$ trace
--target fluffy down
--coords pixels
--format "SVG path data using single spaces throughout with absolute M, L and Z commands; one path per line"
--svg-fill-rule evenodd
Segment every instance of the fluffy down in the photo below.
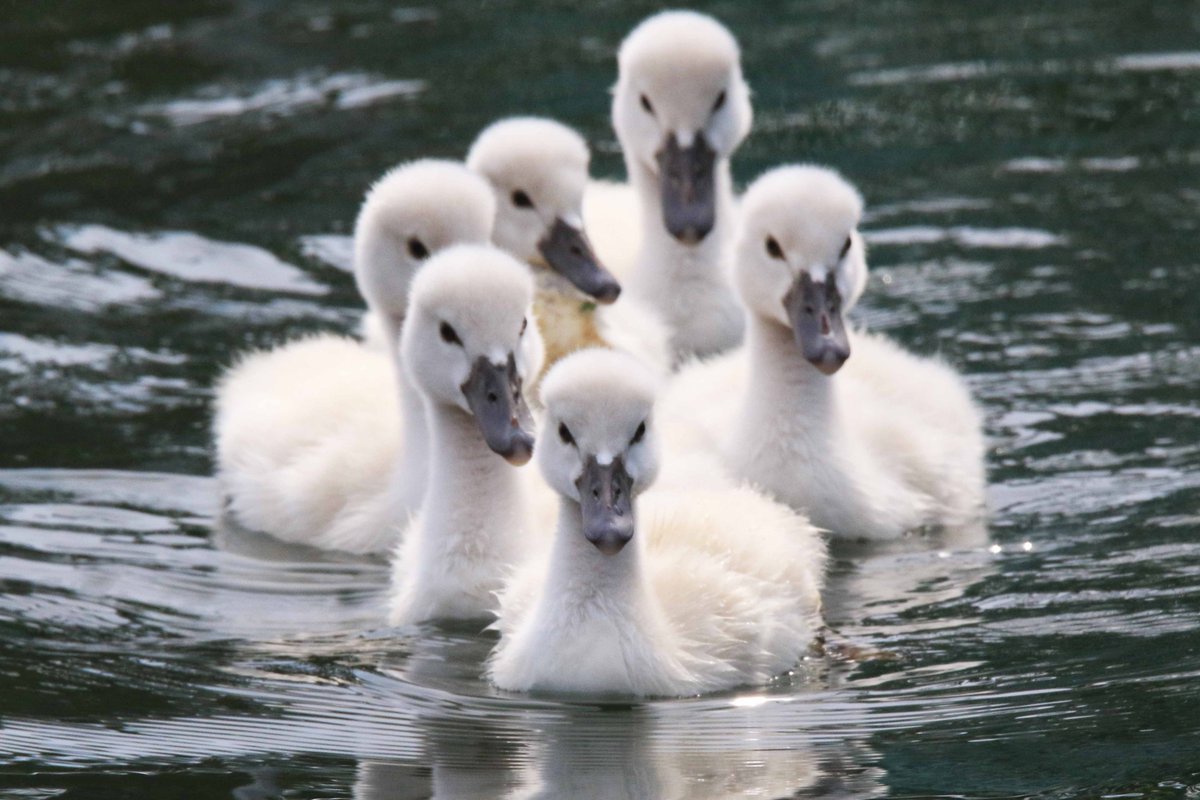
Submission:
M 950 529 L 968 528 L 978 523 L 983 515 L 986 443 L 982 433 L 983 417 L 960 373 L 937 357 L 921 357 L 909 352 L 882 335 L 862 333 L 853 339 L 856 350 L 845 374 L 846 405 L 862 415 L 862 429 L 874 452 L 889 473 L 900 476 L 913 495 L 922 499 L 913 506 L 925 508 L 925 514 L 913 527 L 935 526 Z
M 413 281 L 411 308 L 401 331 L 401 352 L 412 385 L 424 403 L 430 438 L 427 490 L 420 512 L 403 531 L 393 567 L 388 619 L 399 626 L 428 620 L 485 618 L 495 607 L 495 594 L 514 563 L 534 549 L 520 474 L 532 451 L 531 426 L 520 399 L 523 385 L 540 369 L 544 347 L 530 318 L 534 286 L 528 267 L 492 246 L 458 246 L 435 255 Z M 468 388 L 479 371 L 493 375 L 486 391 Z
M 368 351 L 352 339 L 323 335 L 243 356 L 218 384 L 214 429 L 220 480 L 230 511 L 240 524 L 287 541 L 357 553 L 383 552 L 395 542 L 396 524 L 388 497 L 394 460 L 403 438 L 392 373 L 384 353 Z
M 752 390 L 752 361 L 746 349 L 684 367 L 660 400 L 668 452 L 688 455 L 664 463 L 664 480 L 672 484 L 704 480 L 711 470 L 704 457 L 715 457 L 731 476 L 748 481 L 801 512 L 836 537 L 852 539 L 892 539 L 924 526 L 956 531 L 976 530 L 983 515 L 985 441 L 981 433 L 981 415 L 960 375 L 939 359 L 911 354 L 882 335 L 852 331 L 852 355 L 835 377 L 830 393 L 834 407 L 822 414 L 798 400 L 800 382 L 783 377 L 772 394 Z M 802 366 L 808 380 L 829 380 Z M 784 356 L 799 361 L 798 353 Z
M 622 282 L 627 280 L 636 262 L 642 242 L 639 202 L 635 189 L 630 184 L 603 180 L 597 180 L 588 182 L 583 198 L 583 221 L 598 258 Z
M 621 297 L 613 305 L 601 306 L 564 283 L 558 276 L 541 272 L 535 299 L 535 312 L 540 332 L 546 345 L 545 371 L 567 355 L 586 348 L 607 347 L 633 355 L 656 374 L 665 376 L 671 370 L 672 358 L 669 330 L 658 315 L 636 299 Z
M 941 361 L 908 353 L 884 337 L 850 330 L 842 321 L 866 286 L 867 266 L 859 229 L 864 199 L 846 179 L 829 168 L 805 164 L 777 167 L 756 180 L 743 195 L 735 274 L 739 297 L 749 313 L 746 346 L 733 355 L 684 368 L 663 399 L 662 406 L 673 451 L 714 453 L 731 473 L 783 501 L 838 537 L 891 540 L 917 528 L 940 528 L 953 535 L 981 528 L 984 490 L 984 444 L 980 416 L 961 377 Z
M 640 606 L 622 607 L 600 592 L 568 605 L 544 597 L 549 558 L 522 566 L 501 596 L 497 624 L 502 639 L 488 665 L 489 676 L 499 687 L 511 690 L 613 693 L 642 696 L 685 696 L 763 682 L 790 669 L 802 658 L 820 627 L 820 596 L 826 555 L 820 536 L 802 517 L 746 488 L 704 493 L 665 491 L 644 496 L 639 509 L 648 605 L 661 607 L 661 618 Z
M 502 637 L 487 670 L 500 688 L 522 691 L 550 691 L 672 696 L 693 694 L 764 681 L 794 665 L 811 641 L 818 625 L 825 552 L 818 531 L 785 506 L 744 487 L 647 491 L 659 473 L 659 416 L 653 409 L 659 380 L 631 356 L 609 350 L 587 350 L 566 357 L 547 376 L 541 389 L 545 409 L 537 456 L 541 474 L 559 499 L 554 543 L 545 557 L 527 561 L 503 590 L 496 624 Z M 538 523 L 546 510 L 539 501 L 535 508 Z

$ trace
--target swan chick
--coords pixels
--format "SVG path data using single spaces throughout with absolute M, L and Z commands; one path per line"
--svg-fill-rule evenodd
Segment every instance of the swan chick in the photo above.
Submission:
M 488 664 L 489 677 L 498 687 L 509 690 L 681 696 L 764 682 L 796 665 L 817 632 L 825 553 L 819 533 L 798 514 L 748 489 L 643 494 L 655 480 L 660 459 L 653 402 L 658 385 L 652 374 L 629 355 L 595 348 L 569 355 L 551 370 L 543 384 L 544 417 L 537 459 L 544 479 L 559 496 L 559 522 L 549 554 L 522 567 L 502 592 L 496 626 L 502 637 Z
M 382 353 L 348 337 L 329 334 L 308 337 L 267 350 L 241 355 L 217 383 L 214 424 L 218 474 L 230 515 L 241 525 L 289 542 L 359 553 L 388 552 L 395 544 L 398 529 L 417 509 L 424 494 L 428 455 L 423 404 L 399 366 L 398 331 L 407 310 L 409 283 L 432 253 L 458 242 L 485 242 L 489 237 L 496 204 L 486 182 L 463 165 L 452 161 L 418 160 L 391 169 L 368 192 L 355 225 L 355 276 L 360 290 L 379 321 Z
M 486 243 L 491 235 L 496 203 L 487 184 L 459 162 L 436 159 L 424 159 L 399 165 L 385 173 L 368 191 L 356 220 L 354 235 L 354 272 L 356 283 L 370 310 L 379 315 L 389 339 L 397 336 L 408 306 L 409 286 L 415 274 L 431 255 L 456 243 Z
M 671 363 L 669 334 L 663 321 L 647 305 L 622 297 L 620 283 L 596 257 L 583 226 L 582 206 L 591 155 L 585 141 L 575 130 L 553 120 L 535 117 L 512 117 L 495 122 L 479 134 L 467 155 L 466 164 L 487 179 L 495 192 L 496 208 L 492 242 L 532 266 L 538 286 L 535 304 L 536 314 L 547 351 L 546 368 L 570 352 L 590 346 L 610 346 L 628 351 L 665 373 Z
M 730 32 L 712 17 L 690 11 L 665 11 L 643 21 L 624 40 L 618 54 L 618 80 L 613 94 L 612 120 L 641 209 L 642 242 L 629 282 L 630 291 L 661 313 L 670 328 L 676 359 L 714 354 L 738 345 L 743 335 L 743 313 L 729 282 L 728 263 L 735 206 L 728 160 L 750 130 L 752 119 L 749 89 L 742 75 L 739 46 Z
M 534 267 L 548 267 L 600 304 L 612 304 L 621 295 L 620 283 L 599 262 L 584 231 L 581 209 L 591 155 L 583 138 L 571 128 L 549 119 L 533 117 L 512 117 L 495 122 L 482 131 L 472 145 L 466 159 L 467 166 L 487 179 L 495 192 L 496 208 L 492 237 L 494 244 Z
M 664 401 L 668 408 L 690 418 L 697 430 L 720 432 L 716 447 L 731 472 L 808 515 L 813 522 L 840 538 L 887 540 L 923 527 L 963 530 L 974 527 L 982 517 L 984 486 L 984 444 L 980 415 L 961 376 L 943 362 L 910 354 L 886 338 L 850 329 L 843 318 L 860 298 L 867 280 L 865 253 L 858 229 L 864 204 L 857 190 L 832 169 L 808 165 L 775 168 L 755 181 L 742 197 L 743 225 L 737 248 L 737 287 L 750 315 L 745 357 L 723 359 L 684 370 Z M 741 386 L 742 401 L 722 404 L 712 396 L 728 394 L 731 385 Z
M 523 384 L 539 370 L 544 351 L 532 315 L 533 283 L 528 268 L 492 246 L 461 245 L 434 256 L 412 281 L 409 312 L 402 327 L 400 349 L 409 380 L 425 402 L 430 439 L 429 477 L 421 511 L 404 532 L 393 564 L 389 619 L 396 625 L 435 619 L 483 618 L 494 605 L 494 595 L 509 568 L 530 549 L 524 488 L 515 468 L 529 461 L 533 451 L 532 420 L 523 396 Z

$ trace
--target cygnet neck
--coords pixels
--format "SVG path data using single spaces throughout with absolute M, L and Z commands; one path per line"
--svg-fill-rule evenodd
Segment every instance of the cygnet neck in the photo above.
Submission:
M 836 422 L 837 405 L 835 399 L 839 374 L 825 375 L 802 356 L 791 329 L 773 321 L 752 314 L 748 322 L 746 347 L 749 359 L 749 377 L 744 392 L 742 421 L 758 419 L 767 424 L 775 424 L 779 413 L 769 413 L 766 408 L 774 408 L 790 417 L 802 416 L 810 426 L 826 428 Z
M 628 174 L 638 196 L 643 234 L 641 248 L 636 267 L 638 271 L 649 268 L 660 274 L 666 271 L 677 273 L 679 279 L 697 279 L 702 276 L 721 273 L 726 249 L 734 223 L 733 217 L 734 203 L 729 160 L 721 157 L 714 166 L 714 198 L 716 214 L 713 227 L 703 240 L 695 244 L 687 244 L 679 241 L 668 232 L 664 224 L 661 202 L 661 189 L 658 176 L 638 161 L 627 161 Z
M 603 554 L 584 536 L 580 503 L 565 496 L 560 498 L 557 528 L 552 550 L 547 594 L 573 605 L 586 604 L 594 600 L 602 600 L 606 607 L 636 611 L 652 597 L 643 568 L 643 553 L 642 532 L 638 530 L 621 551 L 612 555 Z
M 735 221 L 734 197 L 728 159 L 722 158 L 714 166 L 715 224 L 704 239 L 694 244 L 683 243 L 670 234 L 664 225 L 658 177 L 641 163 L 627 160 L 630 179 L 639 199 L 642 232 L 640 249 L 629 279 L 630 289 L 660 313 L 672 331 L 672 345 L 678 361 L 692 355 L 712 355 L 734 346 L 742 339 L 744 313 L 732 289 L 728 268 Z
M 380 316 L 395 377 L 403 426 L 403 445 L 397 460 L 393 482 L 402 524 L 420 509 L 426 490 L 426 483 L 429 470 L 429 436 L 425 404 L 419 391 L 412 384 L 404 367 L 399 344 L 399 333 L 402 321 L 380 312 Z
M 472 415 L 455 406 L 426 399 L 430 446 L 428 483 L 422 507 L 422 533 L 442 553 L 469 551 L 475 559 L 489 554 L 503 563 L 512 563 L 517 539 L 526 521 L 525 492 L 517 470 L 488 447 Z

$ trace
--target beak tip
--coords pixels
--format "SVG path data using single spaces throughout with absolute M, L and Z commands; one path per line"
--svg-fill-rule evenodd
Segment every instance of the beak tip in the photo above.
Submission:
M 631 539 L 632 535 L 621 531 L 611 530 L 606 530 L 588 537 L 592 544 L 603 554 L 607 556 L 617 555 Z
M 582 229 L 567 223 L 559 217 L 547 236 L 538 242 L 537 248 L 549 267 L 564 277 L 581 291 L 602 304 L 609 304 L 615 301 L 621 290 L 620 284 L 597 258 Z
M 614 282 L 601 287 L 594 296 L 598 303 L 609 305 L 615 302 L 621 294 L 621 288 L 618 283 Z
M 522 466 L 531 460 L 534 447 L 534 437 L 530 432 L 532 421 L 525 406 L 514 357 L 510 352 L 506 366 L 493 365 L 485 356 L 477 359 L 466 382 L 461 387 L 469 411 L 474 417 L 484 442 L 490 450 L 515 466 Z
M 839 371 L 848 359 L 850 353 L 835 353 L 825 352 L 820 357 L 809 360 L 823 375 L 830 376 Z
M 518 439 L 510 444 L 506 451 L 501 454 L 510 465 L 519 467 L 529 463 L 533 454 L 533 441 L 527 435 L 523 435 Z
M 676 240 L 686 245 L 695 246 L 701 243 L 711 231 L 711 226 L 704 226 L 688 225 L 688 226 L 670 231 Z

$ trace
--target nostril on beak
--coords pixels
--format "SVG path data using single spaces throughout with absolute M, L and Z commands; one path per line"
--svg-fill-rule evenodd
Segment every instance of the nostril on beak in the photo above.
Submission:
M 494 403 L 498 401 L 498 395 L 494 392 L 489 392 L 487 395 L 487 399 L 489 403 Z

